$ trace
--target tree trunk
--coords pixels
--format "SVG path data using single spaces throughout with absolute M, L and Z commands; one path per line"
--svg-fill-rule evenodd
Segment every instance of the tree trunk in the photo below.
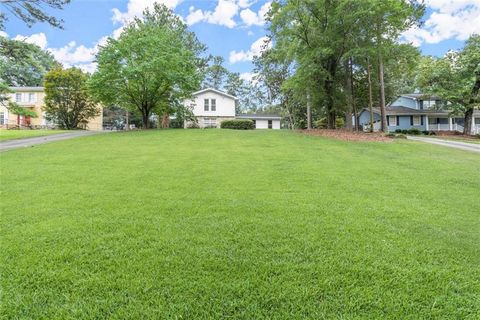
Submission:
M 368 56 L 367 59 L 367 72 L 368 84 L 369 98 L 369 102 L 370 122 L 370 132 L 373 132 L 374 130 L 373 126 L 374 120 L 373 107 L 373 103 L 372 84 L 371 79 L 370 64 Z
M 379 70 L 380 92 L 380 101 L 381 123 L 381 131 L 384 132 L 388 131 L 387 124 L 386 112 L 385 107 L 385 93 L 384 76 L 384 72 L 383 57 L 381 52 L 379 52 Z
M 310 95 L 311 94 L 307 93 L 307 130 L 311 130 L 312 129 L 311 118 L 311 110 Z
M 143 112 L 142 110 L 142 119 L 143 127 L 144 129 L 148 129 L 149 127 L 149 117 L 148 112 L 144 110 Z
M 162 128 L 169 128 L 170 120 L 170 119 L 168 114 L 164 114 L 162 117 L 162 122 L 161 124 Z
M 127 132 L 130 128 L 129 127 L 129 112 L 130 111 L 126 110 L 126 124 L 125 129 Z
M 332 58 L 328 61 L 327 68 L 329 73 L 329 77 L 324 81 L 325 90 L 327 97 L 327 103 L 326 107 L 327 113 L 327 125 L 328 129 L 336 129 L 336 112 L 334 109 L 334 82 L 337 65 L 335 60 Z
M 469 107 L 465 113 L 464 125 L 464 134 L 467 135 L 471 135 L 472 133 L 472 127 L 476 124 L 472 123 L 473 117 L 474 108 L 473 107 Z M 476 72 L 476 81 L 472 90 L 472 94 L 470 100 L 470 105 L 473 105 L 480 90 L 480 72 Z
M 354 114 L 352 91 L 352 85 L 350 72 L 350 68 L 351 58 L 347 59 L 349 60 L 345 60 L 344 64 L 345 74 L 345 89 L 347 100 L 347 105 L 346 118 L 345 125 L 348 131 L 349 130 L 353 130 L 352 115 Z
M 350 81 L 351 93 L 351 97 L 352 109 L 355 121 L 354 125 L 355 131 L 358 131 L 359 130 L 358 121 L 358 115 L 355 100 L 354 77 L 353 79 L 353 60 L 354 59 L 350 58 Z

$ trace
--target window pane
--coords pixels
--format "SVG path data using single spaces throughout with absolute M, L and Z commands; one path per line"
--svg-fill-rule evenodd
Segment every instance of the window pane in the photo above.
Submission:
M 20 93 L 16 93 L 16 102 L 21 102 L 22 98 L 22 94 Z
M 204 111 L 209 111 L 209 99 L 204 99 Z
M 29 93 L 29 102 L 36 102 L 36 94 L 34 93 Z
M 216 99 L 211 99 L 211 111 L 216 111 Z

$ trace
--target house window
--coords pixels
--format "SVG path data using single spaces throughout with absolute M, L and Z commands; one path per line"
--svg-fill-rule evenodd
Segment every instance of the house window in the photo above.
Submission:
M 22 93 L 16 93 L 15 97 L 15 101 L 18 103 L 22 102 Z
M 31 103 L 35 103 L 36 101 L 36 94 L 34 93 L 29 93 L 29 102 Z
M 211 99 L 211 111 L 216 111 L 216 99 Z
M 418 126 L 421 125 L 421 121 L 420 116 L 413 116 L 413 124 L 414 126 Z
M 388 125 L 391 126 L 397 126 L 397 116 L 388 116 L 387 119 Z
M 204 127 L 207 128 L 216 128 L 217 126 L 216 119 L 214 118 L 204 118 Z
M 209 111 L 209 99 L 204 99 L 204 111 Z
M 0 125 L 4 125 L 5 123 L 5 114 L 4 112 L 0 112 Z
M 272 129 L 272 120 L 268 120 L 268 129 Z

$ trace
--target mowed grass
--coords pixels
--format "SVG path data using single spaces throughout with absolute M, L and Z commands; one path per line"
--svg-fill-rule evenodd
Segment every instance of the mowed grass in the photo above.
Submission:
M 353 143 L 303 135 L 285 131 L 167 130 L 159 131 L 116 133 L 84 137 L 1 154 L 1 313 L 3 318 L 44 319 L 359 319 L 478 319 L 480 315 L 480 157 L 473 153 L 410 141 L 395 141 L 391 143 Z
M 69 132 L 65 130 L 7 130 L 1 129 L 0 132 L 0 141 L 16 139 L 28 138 L 32 137 L 45 136 L 55 134 Z

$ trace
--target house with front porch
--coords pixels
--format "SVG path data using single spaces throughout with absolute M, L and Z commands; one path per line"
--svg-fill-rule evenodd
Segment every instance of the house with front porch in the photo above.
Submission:
M 464 128 L 464 119 L 463 115 L 453 115 L 448 108 L 448 103 L 446 103 L 439 98 L 434 96 L 428 96 L 418 93 L 413 94 L 405 94 L 398 97 L 386 107 L 387 124 L 389 133 L 399 129 L 402 130 L 417 129 L 421 131 L 442 131 L 463 132 Z M 358 117 L 358 122 L 362 128 L 366 131 L 370 130 L 370 112 L 368 108 L 364 108 L 360 113 Z M 473 115 L 472 128 L 472 134 L 480 134 L 480 110 L 475 110 Z M 374 122 L 373 120 L 374 131 L 378 131 L 381 126 L 381 117 L 379 108 L 373 108 L 373 112 Z

